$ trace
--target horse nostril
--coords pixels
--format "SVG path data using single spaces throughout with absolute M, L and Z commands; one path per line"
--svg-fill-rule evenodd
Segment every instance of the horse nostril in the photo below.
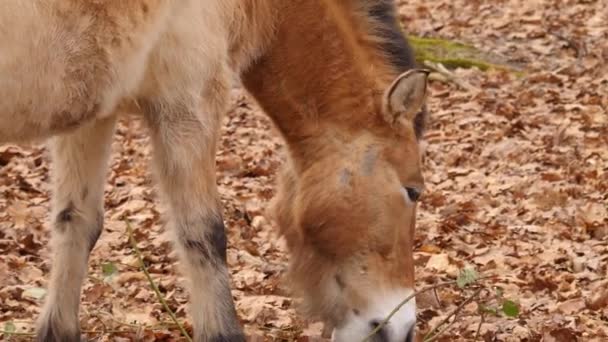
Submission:
M 387 342 L 389 341 L 388 336 L 387 329 L 386 331 L 386 326 L 384 326 L 373 335 L 373 337 L 372 341 L 377 342 Z M 372 320 L 370 323 L 371 332 L 378 328 L 379 325 L 380 327 L 381 321 L 382 320 Z
M 420 199 L 421 192 L 418 190 L 414 188 L 408 187 L 406 187 L 406 191 L 408 195 L 409 198 L 414 202 L 418 201 L 419 197 Z

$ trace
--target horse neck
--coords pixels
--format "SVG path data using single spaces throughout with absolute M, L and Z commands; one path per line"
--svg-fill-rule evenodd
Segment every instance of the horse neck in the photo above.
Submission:
M 379 94 L 395 73 L 387 70 L 383 73 L 382 64 L 373 60 L 374 56 L 364 54 L 371 50 L 363 46 L 356 46 L 362 41 L 355 25 L 349 25 L 355 15 L 336 15 L 335 11 L 345 11 L 346 6 L 338 8 L 327 7 L 323 1 L 298 0 L 283 1 L 275 0 L 254 1 L 258 5 L 257 10 L 267 10 L 265 17 L 270 21 L 271 35 L 264 31 L 260 40 L 259 20 L 257 30 L 249 30 L 258 36 L 253 38 L 263 48 L 256 51 L 257 56 L 253 56 L 253 62 L 245 66 L 242 76 L 244 85 L 274 122 L 286 140 L 292 154 L 300 154 L 301 159 L 309 159 L 314 151 L 330 149 L 331 142 L 341 143 L 371 126 L 378 119 L 374 114 L 380 105 L 377 101 Z M 261 3 L 272 4 L 261 9 Z

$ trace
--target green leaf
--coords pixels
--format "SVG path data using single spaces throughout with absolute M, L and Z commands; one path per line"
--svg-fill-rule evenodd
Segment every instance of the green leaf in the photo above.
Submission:
M 108 263 L 104 263 L 100 266 L 102 267 L 102 272 L 105 278 L 109 278 L 117 274 L 118 273 L 118 269 L 115 264 L 111 262 L 106 262 Z
M 15 332 L 16 331 L 16 327 L 14 323 L 9 321 L 4 324 L 3 332 L 7 335 L 11 335 L 10 334 Z
M 470 284 L 475 282 L 478 278 L 478 274 L 474 269 L 470 268 L 466 268 L 462 270 L 461 270 L 457 278 L 457 285 L 459 288 L 463 288 Z
M 519 308 L 518 304 L 510 300 L 505 300 L 502 304 L 502 312 L 508 317 L 517 317 L 519 314 Z

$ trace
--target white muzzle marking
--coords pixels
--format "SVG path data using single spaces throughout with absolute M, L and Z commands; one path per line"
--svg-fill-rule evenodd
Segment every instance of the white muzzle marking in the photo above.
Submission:
M 401 290 L 377 294 L 367 310 L 357 313 L 349 312 L 344 324 L 338 328 L 334 329 L 332 336 L 332 341 L 337 342 L 359 342 L 369 335 L 374 328 L 371 322 L 381 322 L 405 299 L 414 292 L 410 289 L 403 289 Z M 415 298 L 412 298 L 399 309 L 392 317 L 388 323 L 383 329 L 383 334 L 387 338 L 387 342 L 401 342 L 406 341 L 409 331 L 416 325 L 416 309 Z

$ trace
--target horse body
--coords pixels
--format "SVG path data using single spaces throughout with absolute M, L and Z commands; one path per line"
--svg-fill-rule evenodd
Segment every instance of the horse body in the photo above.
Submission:
M 9 0 L 0 4 L 0 40 L 4 45 L 0 59 L 0 95 L 3 100 L 0 106 L 0 141 L 12 141 L 46 137 L 71 130 L 85 122 L 106 117 L 113 114 L 117 105 L 129 98 L 162 98 L 177 101 L 186 96 L 199 97 L 207 83 L 218 82 L 227 83 L 226 68 L 228 36 L 227 17 L 232 1 L 201 1 L 189 0 L 178 3 L 169 0 L 105 1 L 74 1 L 70 0 L 34 1 Z
M 365 337 L 400 298 L 412 292 L 414 283 L 413 254 L 414 207 L 411 194 L 423 189 L 417 139 L 427 74 L 413 69 L 412 55 L 398 29 L 392 1 L 224 0 L 36 1 L 6 0 L 0 6 L 0 122 L 0 142 L 50 138 L 53 163 L 53 261 L 49 291 L 36 333 L 39 341 L 79 341 L 78 313 L 80 289 L 86 274 L 87 259 L 103 228 L 103 187 L 111 139 L 117 114 L 126 105 L 141 111 L 150 129 L 154 150 L 155 172 L 171 213 L 170 221 L 191 293 L 191 311 L 196 341 L 244 341 L 231 297 L 225 257 L 226 241 L 215 180 L 214 157 L 221 116 L 226 107 L 228 89 L 234 74 L 241 75 L 245 85 L 276 124 L 287 143 L 290 161 L 282 174 L 276 205 L 276 219 L 292 253 L 291 277 L 296 292 L 304 297 L 309 312 L 335 328 L 334 338 L 342 342 Z M 376 336 L 382 341 L 402 341 L 412 339 L 416 312 L 413 302 Z

